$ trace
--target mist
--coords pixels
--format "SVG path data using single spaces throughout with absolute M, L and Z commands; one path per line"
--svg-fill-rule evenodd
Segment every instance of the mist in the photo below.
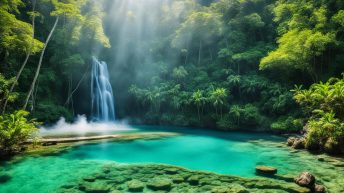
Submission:
M 74 122 L 70 123 L 66 122 L 65 118 L 62 117 L 57 123 L 51 126 L 42 126 L 40 129 L 40 133 L 43 137 L 46 136 L 62 136 L 66 135 L 71 136 L 69 135 L 85 136 L 89 134 L 98 134 L 102 135 L 107 134 L 111 134 L 126 131 L 134 131 L 135 129 L 129 126 L 128 125 L 125 121 L 117 122 L 89 122 L 86 117 L 85 115 L 78 115 Z

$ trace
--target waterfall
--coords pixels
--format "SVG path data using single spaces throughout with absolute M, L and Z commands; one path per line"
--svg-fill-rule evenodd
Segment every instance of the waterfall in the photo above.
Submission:
M 91 96 L 92 104 L 91 109 L 92 115 L 92 119 L 96 121 L 102 121 L 109 122 L 115 120 L 115 107 L 113 94 L 112 87 L 109 80 L 109 74 L 108 70 L 107 65 L 104 61 L 99 61 L 96 57 L 92 57 L 92 61 L 91 84 Z

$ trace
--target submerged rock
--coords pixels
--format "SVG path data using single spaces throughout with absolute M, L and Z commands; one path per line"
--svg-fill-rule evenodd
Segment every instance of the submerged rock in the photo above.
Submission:
M 221 186 L 213 188 L 211 191 L 211 193 L 246 193 L 250 192 L 246 190 L 243 186 L 234 184 L 234 185 L 225 186 Z
M 128 182 L 127 181 L 128 189 L 129 191 L 140 192 L 144 189 L 145 185 L 144 183 L 139 180 L 134 180 L 136 179 L 132 180 Z
M 79 186 L 79 189 L 85 192 L 90 193 L 106 193 L 110 191 L 110 186 L 104 182 L 92 182 L 94 183 L 90 183 Z
M 147 187 L 151 189 L 156 191 L 159 190 L 170 190 L 172 185 L 172 180 L 168 179 L 169 178 L 156 177 L 154 178 L 147 183 Z
M 179 193 L 233 193 L 256 192 L 309 192 L 309 188 L 299 186 L 292 182 L 287 182 L 281 179 L 243 178 L 227 175 L 223 175 L 207 172 L 187 170 L 188 169 L 173 166 L 154 164 L 134 164 L 132 165 L 105 165 L 106 169 L 101 169 L 88 177 L 80 178 L 80 180 L 76 182 L 71 182 L 71 185 L 65 185 L 61 187 L 61 193 L 72 192 L 100 193 L 107 192 L 121 193 L 132 192 Z M 177 168 L 177 174 L 167 174 L 166 171 L 176 171 Z M 95 178 L 94 182 L 86 181 L 84 179 L 92 179 Z M 102 178 L 96 178 L 96 176 L 102 176 Z
M 315 184 L 315 178 L 311 173 L 307 172 L 302 172 L 299 176 L 295 178 L 295 183 L 299 185 L 304 187 L 313 188 Z
M 83 180 L 89 182 L 93 182 L 97 179 L 94 177 L 90 176 L 88 177 L 84 177 Z
M 6 183 L 7 182 L 11 179 L 11 175 L 7 174 L 0 174 L 0 185 L 2 183 Z
M 178 183 L 176 184 L 184 182 L 184 178 L 182 176 L 178 175 L 173 175 L 171 178 L 173 182 L 174 183 Z
M 273 167 L 269 166 L 256 166 L 256 174 L 261 175 L 275 175 L 277 173 L 277 169 Z
M 177 168 L 167 168 L 164 170 L 166 174 L 177 174 L 179 169 Z
M 199 183 L 199 179 L 200 181 L 201 177 L 197 175 L 194 175 L 190 176 L 187 180 L 190 184 L 191 185 L 198 185 Z

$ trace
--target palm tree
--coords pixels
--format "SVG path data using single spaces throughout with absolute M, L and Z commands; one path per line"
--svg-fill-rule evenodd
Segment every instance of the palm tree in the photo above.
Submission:
M 239 75 L 232 75 L 228 76 L 227 80 L 230 85 L 235 86 L 237 87 L 238 91 L 239 97 L 241 97 L 241 89 L 240 85 L 241 81 L 241 76 Z
M 227 92 L 225 88 L 218 88 L 214 90 L 213 90 L 210 95 L 210 99 L 213 103 L 213 107 L 214 106 L 216 111 L 216 115 L 218 115 L 218 107 L 220 107 L 220 111 L 221 117 L 222 119 L 222 106 L 223 106 L 225 102 L 225 98 L 227 97 Z
M 242 108 L 238 105 L 233 105 L 231 108 L 229 113 L 233 115 L 236 119 L 237 121 L 237 125 L 240 126 L 240 120 L 242 112 Z
M 198 90 L 192 94 L 192 102 L 196 105 L 198 114 L 199 121 L 200 119 L 200 107 L 204 105 L 205 103 L 206 98 L 203 95 L 202 91 Z

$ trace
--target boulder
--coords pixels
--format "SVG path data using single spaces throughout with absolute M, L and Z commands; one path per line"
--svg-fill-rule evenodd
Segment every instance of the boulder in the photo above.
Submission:
M 171 178 L 173 182 L 174 183 L 178 183 L 176 184 L 184 182 L 184 178 L 182 176 L 178 175 L 175 175 L 171 176 Z
M 107 193 L 109 192 L 111 187 L 106 183 L 102 181 L 97 181 L 93 182 L 89 182 L 85 183 L 79 185 L 79 190 L 81 190 L 87 193 Z
M 177 174 L 178 172 L 178 168 L 166 168 L 165 171 L 166 174 Z
M 321 156 L 319 156 L 318 155 L 317 160 L 323 162 L 325 161 L 325 158 Z
M 287 144 L 288 146 L 292 146 L 294 143 L 294 141 L 298 138 L 294 137 L 289 137 L 287 140 Z
M 89 176 L 88 177 L 84 177 L 83 180 L 89 182 L 93 182 L 97 179 L 95 177 Z
M 143 190 L 145 186 L 145 184 L 139 180 L 134 180 L 136 179 L 132 180 L 128 182 L 127 181 L 128 190 L 131 191 L 135 192 L 139 192 L 143 191 Z
M 294 149 L 301 149 L 305 148 L 305 139 L 303 138 L 296 138 L 292 146 Z
M 187 180 L 190 184 L 191 185 L 198 185 L 199 183 L 199 181 L 201 177 L 197 175 L 194 175 L 190 176 Z
M 317 193 L 325 193 L 326 191 L 326 189 L 323 185 L 315 184 L 314 188 L 314 192 Z
M 299 176 L 295 178 L 295 183 L 303 187 L 313 188 L 315 183 L 315 178 L 311 173 L 307 172 L 302 172 Z
M 172 185 L 172 180 L 171 180 L 167 178 L 160 177 L 156 177 L 152 179 L 147 183 L 147 187 L 155 191 L 160 190 L 170 190 Z
M 329 153 L 330 154 L 337 155 L 335 154 L 340 154 L 340 147 L 339 142 L 335 140 L 332 138 L 328 138 L 325 144 L 324 143 L 324 148 L 325 152 Z
M 248 192 L 243 186 L 236 184 L 230 184 L 232 185 L 225 186 L 221 186 L 215 187 L 212 189 L 211 188 L 211 193 L 248 193 Z
M 277 173 L 277 169 L 273 167 L 269 166 L 256 166 L 256 174 L 261 175 L 275 175 Z

